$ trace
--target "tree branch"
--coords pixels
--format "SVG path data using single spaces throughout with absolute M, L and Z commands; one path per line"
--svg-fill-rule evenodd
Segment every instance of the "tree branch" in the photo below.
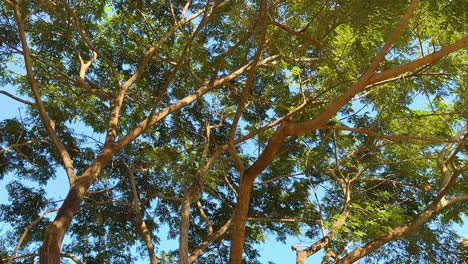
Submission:
M 26 104 L 31 106 L 35 106 L 35 103 L 33 102 L 22 99 L 10 93 L 3 90 L 0 90 L 0 94 L 3 94 L 21 103 Z
M 207 215 L 206 214 L 200 201 L 201 200 L 197 200 L 197 206 L 200 214 L 202 218 L 205 222 L 207 225 L 207 234 L 210 235 L 213 233 L 213 225 L 211 221 Z
M 444 157 L 446 156 L 447 152 L 453 145 L 453 143 L 450 143 L 445 146 L 442 149 L 439 153 L 437 159 L 437 163 L 442 175 L 442 180 L 440 181 L 440 185 L 442 189 L 450 182 L 451 178 L 451 176 L 447 167 L 444 161 Z M 452 136 L 452 140 L 456 140 L 462 137 L 467 131 L 468 125 L 465 125 L 453 138 Z M 468 144 L 468 141 L 463 141 L 465 142 L 460 143 L 460 145 L 463 143 Z
M 73 164 L 68 152 L 55 131 L 55 124 L 51 118 L 48 115 L 46 111 L 34 76 L 31 58 L 31 54 L 26 37 L 25 29 L 20 11 L 20 8 L 17 4 L 7 0 L 8 5 L 13 5 L 14 16 L 18 27 L 18 32 L 23 51 L 23 56 L 25 64 L 28 82 L 34 97 L 36 106 L 37 106 L 41 120 L 54 145 L 55 145 L 63 162 L 69 181 L 70 186 L 74 184 L 76 177 L 73 166 Z
M 191 254 L 188 258 L 188 263 L 192 264 L 191 263 L 195 262 L 198 257 L 204 252 L 211 242 L 215 241 L 219 238 L 227 231 L 230 226 L 232 222 L 232 218 L 228 219 L 226 223 L 222 226 L 216 232 L 209 235 L 207 237 L 197 248 L 193 250 Z
M 0 149 L 0 154 L 1 154 L 10 150 L 36 143 L 43 143 L 50 144 L 50 142 L 46 140 L 30 140 L 20 143 L 13 144 L 9 145 L 4 148 Z
M 468 194 L 463 194 L 461 195 L 455 196 L 447 200 L 447 206 L 452 204 L 468 200 Z
M 133 170 L 125 163 L 124 163 L 128 170 L 131 188 L 133 199 L 133 209 L 135 213 L 136 217 L 136 224 L 137 230 L 141 238 L 145 243 L 149 256 L 151 264 L 158 264 L 158 259 L 155 253 L 155 249 L 152 240 L 150 232 L 142 216 L 140 205 L 140 201 L 138 197 L 138 193 L 137 188 L 135 181 L 135 176 Z

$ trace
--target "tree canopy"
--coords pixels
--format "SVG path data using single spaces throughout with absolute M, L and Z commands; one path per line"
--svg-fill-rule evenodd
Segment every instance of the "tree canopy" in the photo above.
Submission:
M 295 250 L 297 264 L 319 252 L 324 252 L 323 263 L 352 263 L 359 260 L 390 263 L 462 263 L 468 260 L 468 241 L 453 230 L 453 223 L 462 224 L 468 210 L 467 118 L 468 114 L 468 15 L 465 0 L 389 1 L 333 0 L 184 1 L 2 0 L 0 4 L 0 96 L 24 105 L 17 117 L 0 120 L 0 180 L 10 199 L 1 203 L 0 221 L 7 232 L 1 232 L 0 263 L 31 263 L 56 264 L 67 261 L 78 263 L 133 263 L 142 259 L 150 263 L 259 263 L 256 246 L 269 236 L 281 241 L 296 236 L 314 242 L 307 245 L 284 245 Z M 53 187 L 69 190 L 66 197 L 57 197 L 53 189 L 45 186 L 56 178 L 66 178 L 66 185 Z M 179 239 L 178 251 L 161 251 L 167 238 Z M 163 226 L 169 226 L 168 238 L 160 233 Z

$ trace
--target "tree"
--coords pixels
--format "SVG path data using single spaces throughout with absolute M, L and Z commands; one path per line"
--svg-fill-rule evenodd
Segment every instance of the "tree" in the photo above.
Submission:
M 284 241 L 287 236 L 301 235 L 317 241 L 309 246 L 291 245 L 297 253 L 297 264 L 321 250 L 326 252 L 322 263 L 351 263 L 363 258 L 384 258 L 389 262 L 414 262 L 421 260 L 453 264 L 466 258 L 465 243 L 451 229 L 452 222 L 460 223 L 468 208 L 466 151 L 467 139 L 467 19 L 463 1 L 264 1 L 55 1 L 2 0 L 1 9 L 1 82 L 14 91 L 0 90 L 3 95 L 26 106 L 20 117 L 1 121 L 0 176 L 13 173 L 15 179 L 6 186 L 11 201 L 2 205 L 1 222 L 12 226 L 2 250 L 3 262 L 22 261 L 29 264 L 38 255 L 40 263 L 60 264 L 60 258 L 68 258 L 77 263 L 130 263 L 139 258 L 134 247 L 143 248 L 150 262 L 209 263 L 257 263 L 255 246 L 268 234 Z M 60 202 L 44 187 L 50 180 L 67 174 L 69 194 Z M 162 252 L 157 248 L 165 242 L 157 233 L 162 225 L 170 226 L 169 236 L 179 238 L 178 252 Z M 56 211 L 54 219 L 45 216 Z

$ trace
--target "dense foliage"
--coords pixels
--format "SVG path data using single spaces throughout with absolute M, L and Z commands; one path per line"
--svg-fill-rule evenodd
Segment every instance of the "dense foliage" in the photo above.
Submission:
M 461 263 L 468 261 L 466 240 L 454 232 L 453 223 L 462 224 L 468 210 L 467 142 L 468 90 L 468 16 L 465 0 L 429 1 L 288 1 L 146 1 L 54 1 L 4 0 L 0 4 L 0 95 L 25 105 L 16 118 L 0 120 L 0 183 L 10 199 L 0 204 L 1 237 L 0 255 L 4 262 L 27 263 L 59 263 L 52 255 L 78 263 L 132 263 L 141 259 L 153 263 L 241 263 L 258 263 L 256 246 L 268 236 L 283 241 L 293 236 L 316 242 L 309 245 L 284 245 L 297 251 L 297 263 L 320 251 L 325 252 L 324 263 L 351 263 L 361 258 L 373 264 L 378 259 L 390 263 Z M 180 240 L 178 251 L 162 252 L 167 237 Z M 57 197 L 54 188 L 69 189 L 68 197 Z M 46 185 L 60 177 L 69 182 L 64 186 Z M 160 233 L 168 225 L 168 237 Z

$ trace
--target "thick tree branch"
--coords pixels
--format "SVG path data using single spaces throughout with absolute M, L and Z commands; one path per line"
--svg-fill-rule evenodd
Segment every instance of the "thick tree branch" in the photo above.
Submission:
M 378 66 L 390 49 L 393 44 L 398 38 L 401 34 L 408 23 L 410 19 L 413 15 L 419 3 L 419 0 L 413 0 L 410 5 L 406 12 L 401 19 L 399 24 L 396 29 L 395 29 L 387 40 L 382 48 L 374 59 L 374 60 L 364 75 L 363 75 L 358 83 L 362 81 L 364 83 L 374 74 Z
M 47 132 L 51 138 L 52 142 L 57 149 L 64 165 L 69 180 L 69 184 L 73 185 L 76 179 L 76 175 L 74 171 L 72 160 L 68 152 L 55 131 L 55 122 L 48 116 L 41 98 L 41 95 L 34 76 L 30 50 L 27 42 L 24 23 L 20 12 L 20 8 L 17 4 L 7 0 L 7 3 L 13 6 L 14 16 L 17 24 L 19 36 L 23 51 L 23 56 L 25 64 L 28 83 L 32 91 L 39 114 L 43 124 Z
M 454 43 L 449 45 L 442 48 L 438 51 L 415 60 L 406 64 L 378 73 L 374 75 L 368 80 L 367 85 L 371 85 L 394 77 L 399 76 L 404 74 L 415 70 L 426 65 L 435 63 L 436 62 L 450 54 L 456 52 L 460 50 L 468 47 L 468 34 L 460 40 Z
M 197 207 L 202 218 L 205 222 L 207 225 L 207 234 L 210 235 L 213 233 L 213 225 L 211 221 L 207 215 L 199 199 L 197 202 Z
M 303 250 L 297 251 L 296 256 L 296 264 L 303 264 L 308 257 L 320 250 L 328 247 L 332 239 L 338 231 L 339 228 L 343 226 L 351 211 L 351 183 L 344 183 L 339 185 L 341 185 L 344 193 L 343 208 L 339 216 L 333 224 L 328 233 L 319 240 L 307 248 Z
M 468 199 L 468 194 L 465 194 L 461 195 L 455 196 L 447 200 L 447 206 L 456 203 L 464 201 L 467 201 Z
M 370 85 L 414 70 L 425 65 L 433 63 L 452 53 L 464 48 L 468 47 L 468 36 L 465 36 L 463 39 L 453 44 L 447 46 L 436 52 L 414 61 L 374 75 L 366 81 L 362 81 L 362 79 L 352 87 L 344 92 L 342 96 L 339 97 L 329 105 L 327 109 L 313 119 L 300 123 L 292 124 L 288 126 L 287 133 L 288 135 L 295 136 L 302 135 L 310 132 L 322 126 L 331 118 L 347 103 L 351 100 L 351 98 Z

